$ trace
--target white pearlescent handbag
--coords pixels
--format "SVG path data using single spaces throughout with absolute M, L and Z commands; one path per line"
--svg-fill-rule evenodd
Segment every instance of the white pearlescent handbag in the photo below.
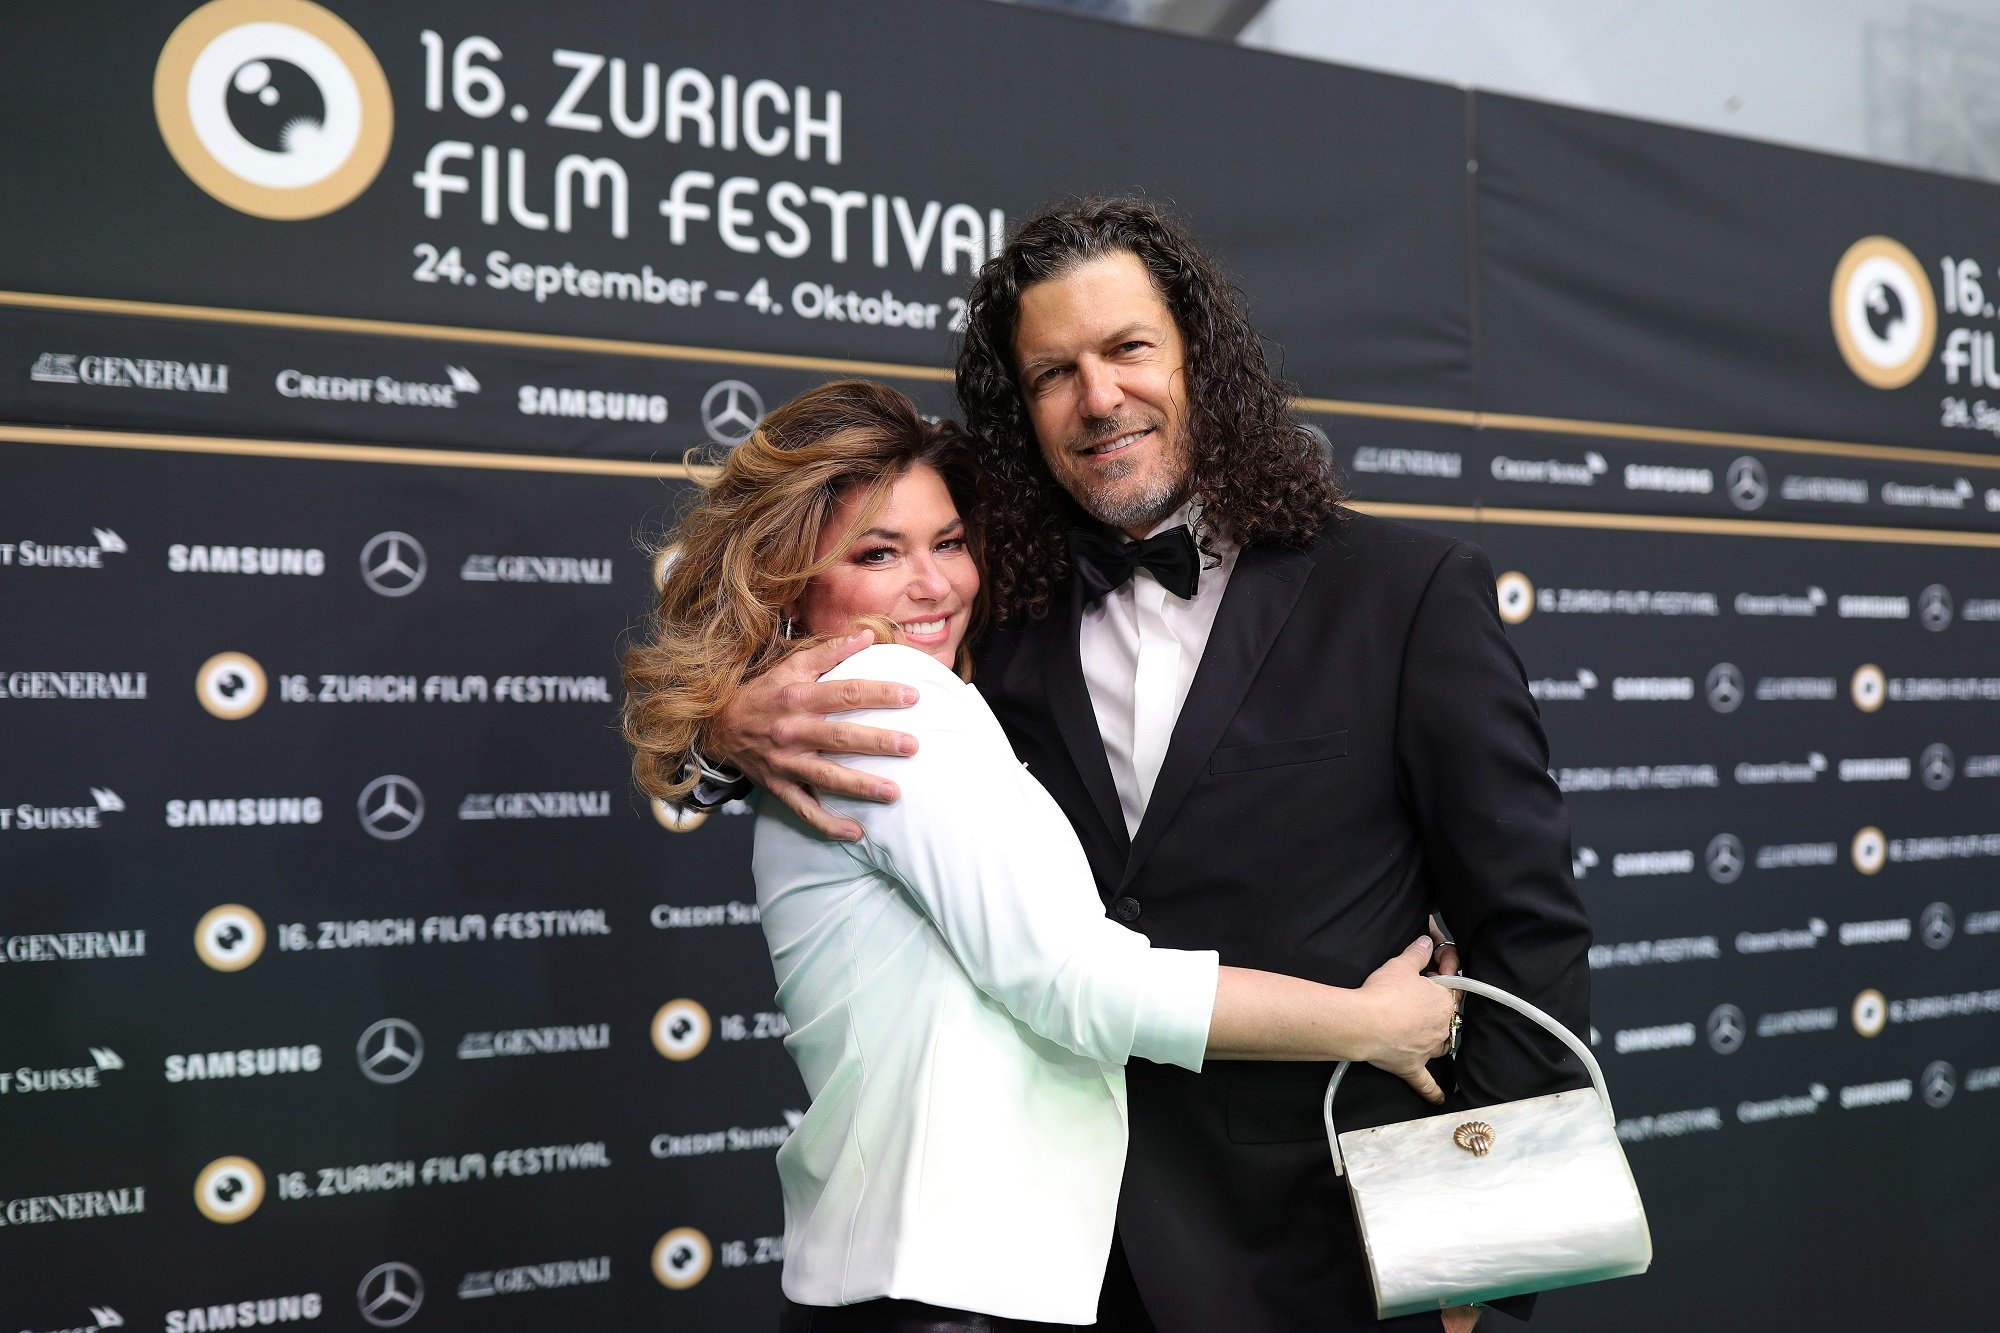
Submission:
M 1327 1087 L 1322 1111 L 1337 1173 L 1347 1178 L 1381 1319 L 1641 1273 L 1651 1264 L 1652 1246 L 1643 1204 L 1619 1142 L 1602 1072 L 1587 1046 L 1544 1012 L 1491 985 L 1457 976 L 1432 976 L 1438 985 L 1479 995 L 1524 1013 L 1567 1044 L 1590 1072 L 1593 1087 L 1343 1133 L 1336 1130 L 1332 1104 L 1349 1062 L 1339 1064 Z

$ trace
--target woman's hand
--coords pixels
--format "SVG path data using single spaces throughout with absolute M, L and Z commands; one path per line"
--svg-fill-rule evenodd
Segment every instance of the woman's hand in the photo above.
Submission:
M 1365 1056 L 1366 1062 L 1403 1079 L 1434 1105 L 1442 1103 L 1445 1096 L 1425 1067 L 1426 1062 L 1449 1052 L 1451 1022 L 1457 1003 L 1455 994 L 1423 977 L 1424 969 L 1430 965 L 1434 949 L 1429 936 L 1421 937 L 1370 975 L 1358 993 L 1371 1006 L 1373 1050 Z
M 786 805 L 817 832 L 838 840 L 859 840 L 863 831 L 854 821 L 835 817 L 820 804 L 816 791 L 887 803 L 899 796 L 894 783 L 832 763 L 823 753 L 906 755 L 916 752 L 916 738 L 903 733 L 837 721 L 827 715 L 857 709 L 906 707 L 916 702 L 916 690 L 902 684 L 862 680 L 820 681 L 819 677 L 872 642 L 873 634 L 864 630 L 845 639 L 795 654 L 760 677 L 746 681 L 709 725 L 703 757 L 729 762 Z

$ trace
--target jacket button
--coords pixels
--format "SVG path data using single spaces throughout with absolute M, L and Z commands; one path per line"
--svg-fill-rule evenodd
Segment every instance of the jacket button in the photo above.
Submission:
M 1112 909 L 1113 914 L 1119 921 L 1127 923 L 1135 921 L 1141 915 L 1141 905 L 1136 899 L 1129 897 L 1121 897 L 1114 902 Z

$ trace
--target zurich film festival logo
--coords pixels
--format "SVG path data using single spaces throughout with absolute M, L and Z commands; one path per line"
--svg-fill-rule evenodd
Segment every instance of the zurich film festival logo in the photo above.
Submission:
M 259 1167 L 247 1158 L 232 1156 L 215 1159 L 199 1173 L 194 1189 L 196 1207 L 213 1222 L 226 1225 L 243 1221 L 257 1211 L 265 1197 L 265 1179 Z
M 1507 571 L 1496 578 L 1496 600 L 1498 611 L 1504 622 L 1510 625 L 1518 625 L 1526 621 L 1535 609 L 1535 587 L 1526 575 L 1516 571 Z
M 689 1060 L 700 1054 L 709 1042 L 713 1028 L 711 1017 L 705 1007 L 693 999 L 681 998 L 669 1002 L 657 1010 L 650 1026 L 652 1040 L 657 1051 L 668 1060 L 679 1062 Z
M 713 1248 L 706 1234 L 692 1227 L 679 1227 L 668 1232 L 659 1239 L 654 1248 L 651 1267 L 658 1282 L 671 1290 L 685 1290 L 698 1284 L 708 1273 L 713 1261 Z
M 1836 342 L 1849 369 L 1863 382 L 1878 389 L 1897 389 L 1914 381 L 1927 364 L 1936 339 L 1937 313 L 1934 293 L 1924 269 L 1908 248 L 1886 236 L 1869 236 L 1852 244 L 1836 266 L 1830 298 L 1832 326 Z
M 344 20 L 308 0 L 214 0 L 188 16 L 172 33 L 161 53 L 154 75 L 154 107 L 160 133 L 177 164 L 206 193 L 238 211 L 267 219 L 294 220 L 324 216 L 350 203 L 373 183 L 387 156 L 393 129 L 393 108 L 387 79 L 370 48 Z
M 240 720 L 256 712 L 267 699 L 268 675 L 256 660 L 240 652 L 225 652 L 209 657 L 197 671 L 196 694 L 201 706 L 213 716 L 225 720 Z
M 247 968 L 261 956 L 266 944 L 266 928 L 260 916 L 249 907 L 238 904 L 225 904 L 209 910 L 198 922 L 194 934 L 195 947 L 199 957 L 208 967 L 221 972 L 236 972 Z

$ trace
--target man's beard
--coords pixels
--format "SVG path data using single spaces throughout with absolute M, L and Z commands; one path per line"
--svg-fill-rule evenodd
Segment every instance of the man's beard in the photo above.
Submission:
M 1108 526 L 1129 531 L 1151 527 L 1177 510 L 1187 497 L 1191 471 L 1186 438 L 1167 439 L 1163 424 L 1155 423 L 1155 445 L 1163 451 L 1149 477 L 1135 490 L 1117 485 L 1146 460 L 1101 469 L 1095 479 L 1102 484 L 1079 491 L 1085 480 L 1081 474 L 1070 477 L 1072 497 L 1094 518 Z M 1111 439 L 1135 429 L 1135 425 L 1113 422 L 1090 432 L 1090 443 Z

